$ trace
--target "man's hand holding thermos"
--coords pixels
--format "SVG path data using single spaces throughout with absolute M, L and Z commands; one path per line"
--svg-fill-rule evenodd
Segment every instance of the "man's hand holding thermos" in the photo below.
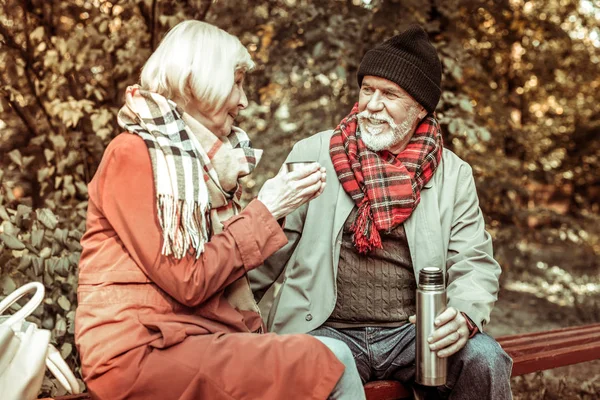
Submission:
M 438 268 L 427 267 L 420 270 L 417 294 L 417 315 L 409 317 L 409 321 L 416 324 L 416 382 L 425 386 L 439 386 L 446 383 L 447 367 L 446 358 L 457 352 L 464 347 L 467 342 L 470 333 L 466 317 L 453 307 L 447 307 L 446 291 L 442 271 Z

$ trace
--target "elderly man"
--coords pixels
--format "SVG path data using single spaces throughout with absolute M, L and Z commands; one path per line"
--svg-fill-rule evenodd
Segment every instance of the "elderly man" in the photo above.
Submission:
M 269 330 L 280 333 L 307 333 L 340 339 L 351 347 L 362 381 L 392 379 L 412 385 L 415 374 L 415 329 L 414 324 L 416 278 L 423 267 L 441 267 L 446 275 L 448 308 L 436 318 L 436 329 L 429 339 L 430 346 L 439 356 L 448 358 L 447 384 L 436 389 L 435 396 L 468 399 L 510 399 L 511 360 L 494 340 L 483 332 L 498 294 L 500 267 L 493 258 L 491 238 L 486 231 L 470 166 L 442 146 L 442 136 L 434 112 L 440 98 L 442 67 L 435 49 L 422 28 L 414 26 L 365 53 L 358 71 L 359 101 L 334 131 L 321 132 L 296 144 L 286 161 L 317 161 L 326 167 L 328 184 L 323 194 L 287 217 L 285 227 L 289 243 L 249 275 L 256 294 L 260 299 L 276 279 L 280 278 L 281 285 L 276 291 L 267 322 Z

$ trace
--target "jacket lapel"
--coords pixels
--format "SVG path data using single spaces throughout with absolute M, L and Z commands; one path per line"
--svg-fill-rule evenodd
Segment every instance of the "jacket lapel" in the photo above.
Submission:
M 419 271 L 423 268 L 428 266 L 441 268 L 445 276 L 445 259 L 442 248 L 442 238 L 440 226 L 440 217 L 437 199 L 436 189 L 434 187 L 434 179 L 431 179 L 423 188 L 421 192 L 421 201 L 409 218 L 404 224 L 411 256 L 415 278 L 418 280 Z
M 355 205 L 355 204 L 351 197 L 344 191 L 343 187 L 340 183 L 336 175 L 336 181 L 335 183 L 338 187 L 336 204 L 334 216 L 334 229 L 333 231 L 336 236 L 336 240 L 344 224 L 351 212 Z

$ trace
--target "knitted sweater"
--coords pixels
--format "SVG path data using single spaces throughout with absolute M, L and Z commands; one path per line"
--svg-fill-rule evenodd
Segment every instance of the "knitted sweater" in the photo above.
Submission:
M 325 325 L 338 328 L 368 326 L 399 326 L 406 322 L 409 316 L 415 314 L 415 295 L 416 285 L 410 253 L 403 224 L 389 233 L 382 233 L 382 249 L 376 249 L 366 254 L 359 254 L 353 246 L 351 234 L 349 228 L 356 212 L 355 208 L 344 225 L 337 278 L 337 300 L 335 308 Z

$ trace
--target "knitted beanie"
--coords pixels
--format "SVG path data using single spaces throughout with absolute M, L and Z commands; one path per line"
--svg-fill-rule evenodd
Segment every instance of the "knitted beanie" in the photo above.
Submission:
M 358 70 L 358 83 L 361 87 L 364 76 L 377 76 L 396 83 L 409 94 L 430 113 L 434 111 L 439 101 L 441 94 L 441 84 L 442 66 L 435 48 L 430 42 L 426 33 L 419 25 L 413 25 L 401 34 L 397 35 L 368 51 L 363 58 Z

